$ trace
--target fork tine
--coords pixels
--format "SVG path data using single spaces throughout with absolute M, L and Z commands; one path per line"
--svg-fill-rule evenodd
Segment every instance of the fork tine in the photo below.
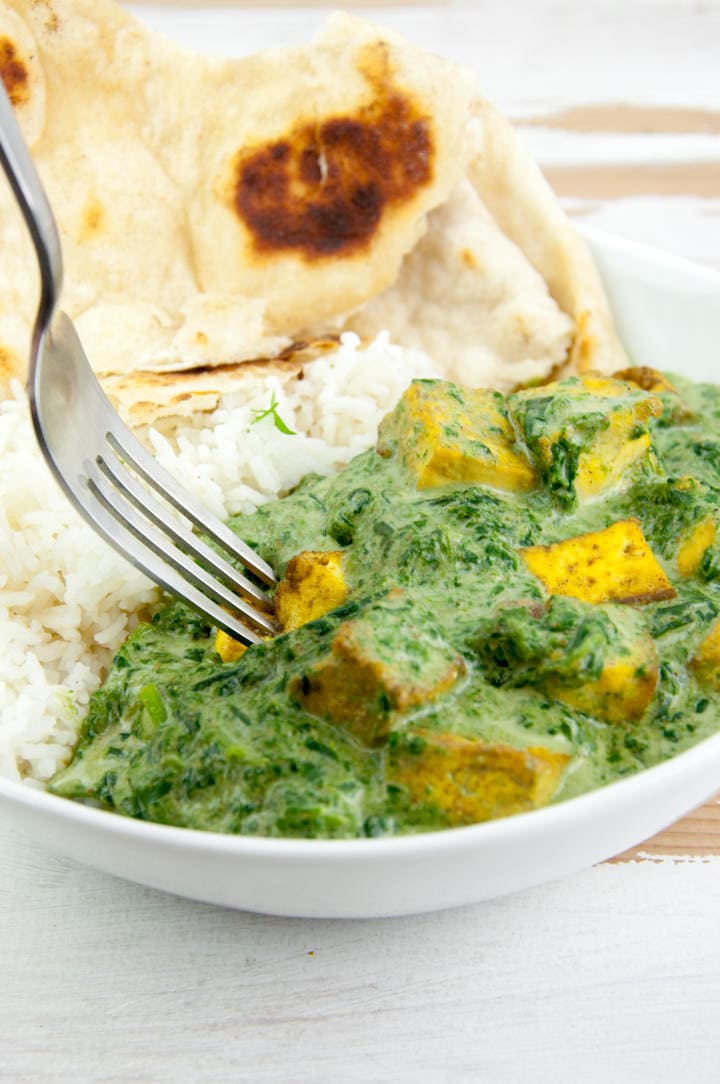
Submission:
M 93 492 L 88 488 L 83 497 L 83 515 L 92 523 L 93 529 L 121 554 L 156 583 L 174 595 L 183 599 L 190 605 L 209 619 L 212 623 L 243 643 L 248 645 L 260 642 L 263 637 L 190 584 L 165 561 L 132 534 L 118 531 L 118 521 L 102 502 L 93 500 Z
M 130 431 L 118 421 L 108 432 L 106 438 L 120 459 L 127 463 L 153 488 L 178 511 L 192 521 L 200 531 L 238 559 L 242 564 L 268 586 L 274 586 L 276 579 L 272 568 L 264 561 L 233 532 L 181 486 L 150 454 Z
M 60 483 L 81 511 L 84 492 L 77 495 L 67 481 L 82 472 L 82 445 L 77 443 L 65 420 L 73 413 L 88 418 L 90 444 L 85 447 L 89 452 L 93 446 L 102 454 L 110 447 L 117 458 L 135 471 L 155 492 L 266 585 L 274 587 L 276 580 L 273 569 L 198 500 L 189 493 L 159 464 L 125 425 L 112 407 L 88 361 L 74 326 L 65 313 L 57 311 L 50 331 L 39 343 L 35 378 L 29 384 L 36 433 L 41 448 Z M 51 400 L 48 391 L 51 387 L 56 395 L 62 389 L 57 401 Z
M 140 517 L 110 481 L 104 478 L 93 456 L 108 451 L 108 433 L 116 434 L 111 447 L 125 449 L 133 463 L 144 460 L 150 465 L 141 475 L 146 478 L 155 463 L 113 410 L 87 360 L 74 327 L 65 313 L 57 312 L 51 333 L 40 337 L 34 375 L 28 385 L 37 441 L 59 483 L 80 513 L 113 547 L 160 585 L 185 600 L 221 628 L 246 644 L 257 642 L 260 634 L 273 635 L 276 631 L 268 615 L 260 613 L 181 552 L 146 519 Z M 86 419 L 89 431 L 85 441 L 80 440 L 67 422 L 68 417 Z M 175 500 L 180 503 L 184 490 L 172 480 Z M 262 573 L 264 564 L 259 557 L 251 562 Z M 240 613 L 251 628 L 223 608 Z M 241 542 L 226 527 L 230 542 Z M 163 483 L 167 474 L 158 468 Z M 254 552 L 240 543 L 250 556 Z M 200 520 L 214 519 L 209 513 Z M 89 478 L 96 489 L 90 490 Z
M 147 487 L 141 484 L 114 455 L 114 443 L 110 443 L 111 455 L 107 458 L 98 455 L 96 462 L 99 468 L 109 479 L 135 506 L 142 513 L 174 541 L 178 548 L 210 568 L 234 589 L 267 606 L 273 605 L 265 592 L 241 573 L 192 531 L 180 517 L 154 497 Z
M 101 527 L 106 538 L 154 580 L 189 602 L 220 626 L 246 643 L 260 639 L 224 609 L 237 612 L 263 635 L 274 635 L 277 630 L 271 618 L 257 609 L 214 577 L 176 546 L 148 520 L 140 516 L 136 510 L 101 473 L 87 478 L 87 489 L 82 502 L 96 529 Z M 95 507 L 90 507 L 90 497 L 95 498 Z M 172 569 L 181 575 L 173 577 Z M 99 516 L 101 509 L 106 515 Z

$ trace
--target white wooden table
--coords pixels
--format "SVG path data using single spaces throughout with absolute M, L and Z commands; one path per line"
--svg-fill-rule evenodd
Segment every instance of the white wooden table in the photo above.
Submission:
M 280 920 L 213 909 L 127 884 L 66 861 L 0 828 L 0 1082 L 328 1082 L 663 1081 L 717 1084 L 720 1074 L 720 812 L 717 802 L 643 850 L 657 858 L 608 864 L 510 898 L 442 914 L 365 923 Z M 489 0 L 359 9 L 477 70 L 484 92 L 515 118 L 569 210 L 578 220 L 645 241 L 720 268 L 720 2 L 687 0 Z M 212 16 L 213 47 L 240 52 L 305 38 L 328 9 L 292 7 L 239 8 L 227 0 Z M 168 2 L 137 9 L 152 23 L 192 45 L 195 15 Z

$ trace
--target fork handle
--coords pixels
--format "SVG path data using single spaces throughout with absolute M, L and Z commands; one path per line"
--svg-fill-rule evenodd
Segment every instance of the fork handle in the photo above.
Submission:
M 63 272 L 61 246 L 56 224 L 48 199 L 22 134 L 3 82 L 0 77 L 0 162 L 17 199 L 34 245 L 40 269 L 41 289 L 35 329 L 36 336 L 42 333 L 50 321 L 61 291 Z

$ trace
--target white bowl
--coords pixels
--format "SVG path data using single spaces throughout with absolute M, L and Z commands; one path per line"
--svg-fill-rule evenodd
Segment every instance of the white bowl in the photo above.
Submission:
M 708 798 L 720 785 L 720 733 L 667 762 L 589 794 L 537 811 L 483 824 L 409 837 L 338 841 L 265 839 L 218 835 L 141 822 L 86 807 L 7 780 L 0 780 L 0 803 L 5 821 L 51 848 L 107 872 L 180 895 L 232 907 L 286 916 L 367 918 L 429 911 L 483 900 L 557 878 L 607 858 L 641 842 Z M 720 274 L 636 244 L 588 231 L 587 236 L 604 277 L 622 337 L 635 363 L 673 370 L 698 379 L 713 380 L 720 351 Z

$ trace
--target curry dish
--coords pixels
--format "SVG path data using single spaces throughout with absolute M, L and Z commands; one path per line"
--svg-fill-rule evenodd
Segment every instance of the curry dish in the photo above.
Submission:
M 281 634 L 246 651 L 178 602 L 170 602 L 126 641 L 90 707 L 72 762 L 50 782 L 52 792 L 139 818 L 214 831 L 276 836 L 361 837 L 434 830 L 509 815 L 568 798 L 666 759 L 719 729 L 720 688 L 720 391 L 645 369 L 629 369 L 610 377 L 587 374 L 508 395 L 436 381 L 414 381 L 380 427 L 377 445 L 332 478 L 309 476 L 291 494 L 231 523 L 283 576 L 274 601 Z

